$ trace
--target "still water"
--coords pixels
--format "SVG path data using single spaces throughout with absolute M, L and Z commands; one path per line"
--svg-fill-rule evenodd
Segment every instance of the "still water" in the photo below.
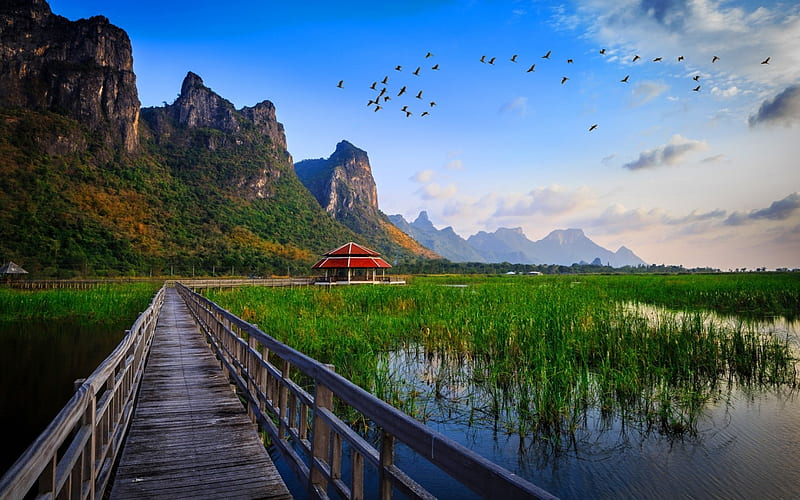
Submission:
M 132 322 L 127 321 L 114 325 L 82 324 L 75 320 L 49 320 L 47 321 L 0 322 L 0 426 L 3 430 L 3 444 L 0 450 L 0 474 L 5 472 L 52 420 L 74 393 L 73 383 L 76 379 L 88 377 L 119 343 Z
M 695 432 L 672 435 L 623 422 L 619 417 L 603 418 L 599 411 L 589 412 L 582 427 L 576 431 L 574 444 L 556 450 L 546 442 L 494 430 L 491 425 L 467 422 L 465 403 L 442 398 L 429 402 L 425 412 L 427 425 L 560 498 L 634 498 L 638 499 L 683 498 L 747 499 L 752 498 L 800 498 L 800 388 L 747 389 L 724 384 L 701 411 Z M 478 497 L 408 450 L 398 445 L 396 456 L 397 464 L 440 499 L 466 499 Z M 431 370 L 441 370 L 448 363 L 440 358 L 433 361 L 417 352 L 394 353 L 393 368 L 417 378 L 416 386 L 423 387 Z M 778 320 L 762 324 L 763 331 L 790 339 L 796 357 L 800 356 L 800 324 Z M 291 479 L 291 470 L 277 457 L 276 462 L 296 498 L 307 498 L 302 486 Z

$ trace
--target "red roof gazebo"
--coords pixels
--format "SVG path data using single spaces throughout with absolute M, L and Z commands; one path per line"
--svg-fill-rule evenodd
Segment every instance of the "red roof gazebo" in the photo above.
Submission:
M 384 270 L 392 267 L 376 252 L 353 242 L 349 242 L 324 254 L 323 258 L 313 265 L 312 269 L 320 269 L 325 271 L 324 282 L 346 281 L 347 283 L 360 282 L 374 282 L 385 281 Z M 381 269 L 381 276 L 379 280 L 376 272 Z

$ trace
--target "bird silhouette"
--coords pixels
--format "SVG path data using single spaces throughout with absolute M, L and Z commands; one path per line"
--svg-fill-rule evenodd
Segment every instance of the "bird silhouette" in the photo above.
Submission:
M 627 83 L 630 75 L 626 75 L 623 79 L 620 80 L 620 82 Z
M 606 49 L 604 48 L 603 48 L 598 52 L 602 55 L 604 55 L 606 53 Z
M 486 55 L 482 55 L 480 59 L 481 62 L 486 63 L 486 59 L 485 61 Z
M 701 76 L 699 74 L 692 77 L 692 78 L 695 82 L 699 81 L 699 80 Z
M 562 76 L 561 84 L 564 84 L 569 78 L 565 76 L 563 78 Z
M 385 85 L 386 83 L 387 85 L 388 80 L 388 76 L 385 76 L 383 80 L 380 82 Z
M 767 57 L 765 60 L 760 63 L 761 64 L 769 64 L 770 57 Z
M 542 58 L 549 59 L 550 56 L 552 51 L 551 50 L 547 50 L 549 51 L 544 55 L 543 54 Z
M 405 111 L 406 115 L 406 117 L 410 117 L 412 114 L 413 113 L 409 111 Z
M 343 80 L 340 80 L 337 85 L 338 88 L 343 88 Z
M 390 96 L 386 95 L 388 96 L 384 96 L 384 102 L 389 101 L 391 99 Z
M 413 73 L 414 75 L 419 76 L 419 73 L 421 68 L 419 67 L 417 67 L 415 71 Z
M 514 54 L 510 59 L 510 61 L 514 62 L 518 62 L 517 61 L 518 54 Z
M 488 62 L 488 63 L 493 65 L 495 60 L 496 60 L 496 57 L 492 57 Z
M 662 61 L 663 58 L 661 57 L 657 57 L 653 59 L 653 62 L 658 62 Z
M 535 64 L 532 64 L 530 68 L 527 68 L 529 69 L 525 72 L 534 72 L 535 70 Z
M 434 70 L 439 70 L 439 65 L 438 63 L 434 65 L 431 69 Z
M 427 52 L 425 56 L 425 58 L 429 58 L 430 57 L 434 55 L 431 52 Z
M 401 65 L 397 65 L 395 68 L 396 71 L 402 71 L 402 67 Z
M 567 63 L 570 64 L 572 64 L 574 62 L 573 59 L 567 59 Z
M 372 104 L 376 104 L 379 102 L 376 100 L 377 101 L 369 100 L 367 106 L 371 106 Z
M 423 117 L 421 116 L 425 116 L 429 115 L 428 111 L 425 111 L 421 113 L 420 116 Z
M 589 130 L 590 132 L 594 130 L 598 127 L 598 124 L 594 124 L 590 126 Z
M 714 63 L 719 60 L 719 57 L 717 56 L 713 56 L 711 62 Z
M 423 99 L 422 98 L 423 91 L 421 89 L 415 97 L 419 99 Z
M 430 102 L 430 107 L 432 107 L 436 106 L 436 103 L 433 101 Z
M 385 94 L 387 90 L 386 87 L 383 87 L 380 92 L 378 96 L 378 98 L 379 98 Z
M 377 82 L 373 82 L 371 86 L 370 85 L 370 89 L 374 90 L 378 90 L 376 88 Z
M 398 94 L 398 96 L 399 96 L 403 95 L 406 91 L 406 86 L 403 86 L 400 90 Z
M 701 87 L 700 85 L 699 85 L 692 89 L 692 90 L 696 92 L 699 92 Z
M 376 105 L 375 109 L 374 107 L 374 112 L 376 112 L 381 109 L 383 109 L 382 106 L 378 105 Z
M 409 105 L 404 105 L 401 109 L 401 111 L 405 112 L 406 110 L 407 112 L 408 106 Z
M 636 62 L 636 61 L 641 58 L 640 57 L 639 55 L 635 55 L 633 58 L 632 62 Z
M 679 61 L 677 62 L 680 62 L 684 60 L 684 56 L 680 55 L 682 56 L 678 56 L 677 60 Z

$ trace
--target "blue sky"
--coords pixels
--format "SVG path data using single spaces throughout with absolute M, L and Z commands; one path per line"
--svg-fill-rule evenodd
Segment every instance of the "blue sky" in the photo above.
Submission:
M 270 99 L 286 129 L 289 150 L 295 160 L 328 157 L 343 138 L 368 152 L 383 212 L 413 219 L 424 209 L 437 227 L 452 226 L 462 237 L 503 227 L 521 227 L 532 241 L 543 237 L 553 229 L 579 227 L 593 240 L 613 250 L 624 244 L 648 262 L 722 268 L 800 267 L 800 3 L 730 0 L 435 1 L 373 2 L 169 1 L 110 2 L 90 0 L 50 0 L 52 11 L 73 20 L 102 13 L 131 37 L 140 100 L 145 107 L 174 101 L 187 70 L 199 74 L 207 85 L 240 108 Z M 376 113 L 369 103 L 384 86 L 389 98 Z

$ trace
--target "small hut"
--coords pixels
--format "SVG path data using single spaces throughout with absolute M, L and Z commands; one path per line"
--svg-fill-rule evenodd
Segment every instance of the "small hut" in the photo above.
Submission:
M 0 275 L 4 276 L 4 281 L 8 283 L 13 279 L 19 279 L 20 276 L 24 274 L 28 274 L 28 272 L 18 265 L 13 262 L 9 261 L 0 267 Z
M 324 257 L 311 267 L 315 270 L 324 270 L 324 277 L 318 278 L 317 283 L 342 283 L 346 284 L 357 283 L 368 283 L 391 282 L 385 275 L 385 270 L 392 267 L 376 252 L 353 242 L 349 242 L 324 254 Z

